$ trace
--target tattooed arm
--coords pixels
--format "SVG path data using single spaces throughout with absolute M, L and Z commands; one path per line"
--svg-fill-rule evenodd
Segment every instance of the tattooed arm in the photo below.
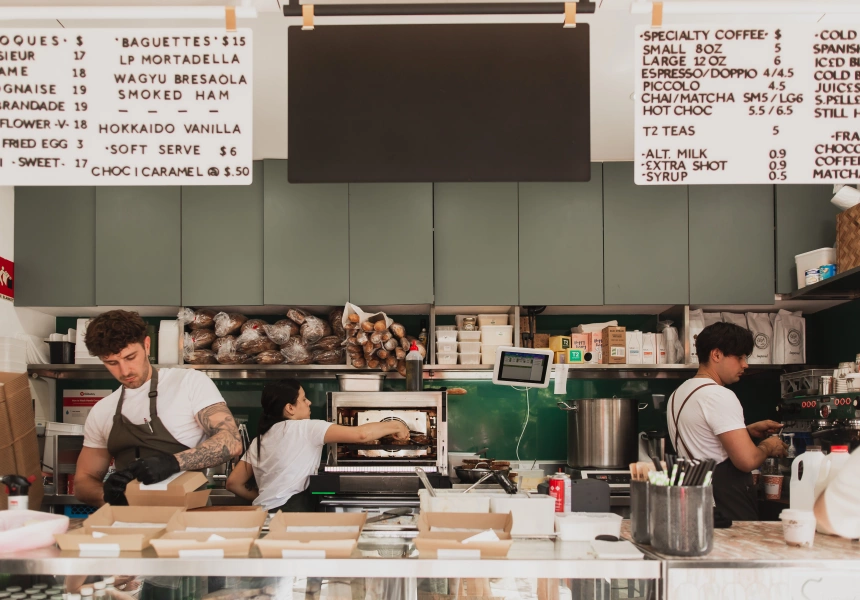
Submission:
M 99 507 L 104 504 L 103 493 L 103 482 L 109 467 L 111 456 L 106 448 L 93 448 L 84 446 L 79 454 L 75 474 L 75 495 L 77 499 L 91 506 Z
M 197 470 L 221 464 L 240 456 L 243 448 L 241 436 L 236 423 L 229 409 L 225 403 L 217 403 L 206 408 L 197 413 L 196 418 L 209 438 L 196 447 L 182 452 L 175 455 L 181 470 Z

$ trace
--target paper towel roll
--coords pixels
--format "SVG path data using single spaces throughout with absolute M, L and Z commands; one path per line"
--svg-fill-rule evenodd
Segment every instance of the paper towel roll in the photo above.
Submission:
M 179 323 L 175 320 L 164 320 L 160 322 L 158 341 L 158 364 L 179 364 Z

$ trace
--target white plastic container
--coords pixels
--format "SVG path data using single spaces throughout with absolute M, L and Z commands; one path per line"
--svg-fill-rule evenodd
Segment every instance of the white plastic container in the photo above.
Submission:
M 481 352 L 482 356 L 482 360 L 481 363 L 487 365 L 491 365 L 495 364 L 496 354 L 496 350 L 499 345 L 482 344 Z
M 822 248 L 795 256 L 798 290 L 806 286 L 805 272 L 810 269 L 816 269 L 823 265 L 832 264 L 836 264 L 836 252 L 834 248 Z
M 51 546 L 55 544 L 54 535 L 65 534 L 69 525 L 69 518 L 64 515 L 59 515 L 30 510 L 9 510 L 0 512 L 0 547 L 4 552 L 17 552 Z
M 462 331 L 464 319 L 469 318 L 475 319 L 477 324 L 477 315 L 455 315 L 456 327 Z
M 436 329 L 436 342 L 456 342 L 458 332 L 454 329 L 446 330 L 442 330 Z
M 504 345 L 512 345 L 513 337 L 513 326 L 481 326 L 481 340 L 483 344 Z
M 456 353 L 458 350 L 458 343 L 455 341 L 444 341 L 438 340 L 436 344 L 436 349 L 438 353 Z
M 461 329 L 458 333 L 458 339 L 462 342 L 480 342 L 481 338 L 481 331 L 477 330 L 467 331 Z
M 482 329 L 487 326 L 495 326 L 508 325 L 509 321 L 509 314 L 480 314 L 477 316 L 478 320 L 478 326 Z
M 459 356 L 460 364 L 467 365 L 476 365 L 481 364 L 482 356 L 483 355 L 479 352 L 475 353 L 460 353 Z
M 780 518 L 783 523 L 784 539 L 787 545 L 792 546 L 808 548 L 813 548 L 816 529 L 816 519 L 812 510 L 808 510 L 785 509 L 780 514 Z
M 599 535 L 612 535 L 620 538 L 622 517 L 613 513 L 589 513 L 576 512 L 563 515 L 556 515 L 555 521 L 557 534 L 561 541 L 592 541 Z
M 458 349 L 461 354 L 473 354 L 475 353 L 480 354 L 481 350 L 481 345 L 480 341 L 467 342 L 461 341 L 459 345 Z
M 544 495 L 529 496 L 525 494 L 517 494 L 490 498 L 490 513 L 512 513 L 513 521 L 512 535 L 527 536 L 537 536 L 552 535 L 554 531 L 555 517 L 555 498 Z
M 437 353 L 437 364 L 442 365 L 453 365 L 457 364 L 458 357 L 458 353 L 455 352 L 451 353 Z
M 826 457 L 826 461 L 829 465 L 829 470 L 826 481 L 824 485 L 825 489 L 837 476 L 839 472 L 846 462 L 849 460 L 850 456 L 847 445 L 833 445 L 830 453 Z
M 823 490 L 828 476 L 830 464 L 819 447 L 809 446 L 806 451 L 795 458 L 791 468 L 790 495 L 790 508 L 795 510 L 812 511 L 818 494 Z M 798 470 L 803 469 L 801 478 Z
M 457 326 L 455 325 L 438 325 L 434 328 L 438 331 L 455 331 L 457 330 Z
M 472 493 L 463 494 L 461 490 L 436 490 L 437 496 L 432 498 L 425 489 L 420 489 L 419 492 L 420 512 L 445 512 L 468 513 L 490 513 L 490 496 Z M 450 491 L 456 493 L 445 493 Z

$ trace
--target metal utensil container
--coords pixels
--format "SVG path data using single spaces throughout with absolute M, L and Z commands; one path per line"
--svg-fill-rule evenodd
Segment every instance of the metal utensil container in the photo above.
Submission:
M 709 486 L 650 486 L 648 499 L 650 516 L 649 523 L 651 545 L 654 550 L 664 554 L 682 556 L 701 556 L 709 553 L 713 547 L 714 530 L 713 511 L 713 488 Z
M 647 481 L 630 481 L 631 530 L 631 534 L 634 541 L 638 543 L 646 544 L 650 542 L 650 531 L 649 522 L 650 518 L 649 509 L 649 491 L 650 486 Z

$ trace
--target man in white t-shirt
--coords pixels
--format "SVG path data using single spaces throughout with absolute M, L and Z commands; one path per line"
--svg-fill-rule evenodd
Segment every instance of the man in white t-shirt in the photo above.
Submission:
M 736 395 L 725 387 L 738 381 L 748 365 L 746 358 L 753 350 L 753 337 L 748 330 L 733 324 L 720 322 L 705 327 L 698 336 L 695 343 L 700 365 L 696 376 L 681 385 L 671 396 L 667 409 L 669 436 L 679 456 L 698 459 L 713 459 L 717 464 L 712 477 L 715 505 L 725 517 L 735 520 L 758 520 L 757 500 L 750 472 L 770 457 L 785 456 L 786 445 L 777 437 L 766 437 L 779 431 L 781 423 L 768 420 L 746 425 L 741 405 Z M 766 438 L 756 445 L 751 438 Z
M 150 339 L 146 334 L 146 324 L 137 313 L 117 310 L 103 313 L 89 323 L 86 334 L 86 345 L 91 354 L 99 357 L 122 387 L 96 404 L 91 410 L 84 427 L 84 444 L 76 466 L 75 496 L 89 505 L 125 504 L 125 486 L 135 478 L 145 484 L 155 483 L 182 471 L 199 470 L 224 463 L 240 455 L 242 450 L 241 436 L 230 411 L 213 382 L 203 374 L 187 369 L 153 369 L 149 362 Z M 116 472 L 104 480 L 112 458 L 116 465 Z
M 817 499 L 814 509 L 820 531 L 851 539 L 860 539 L 860 481 L 860 450 L 856 449 L 843 465 L 836 476 L 827 486 L 825 490 Z

